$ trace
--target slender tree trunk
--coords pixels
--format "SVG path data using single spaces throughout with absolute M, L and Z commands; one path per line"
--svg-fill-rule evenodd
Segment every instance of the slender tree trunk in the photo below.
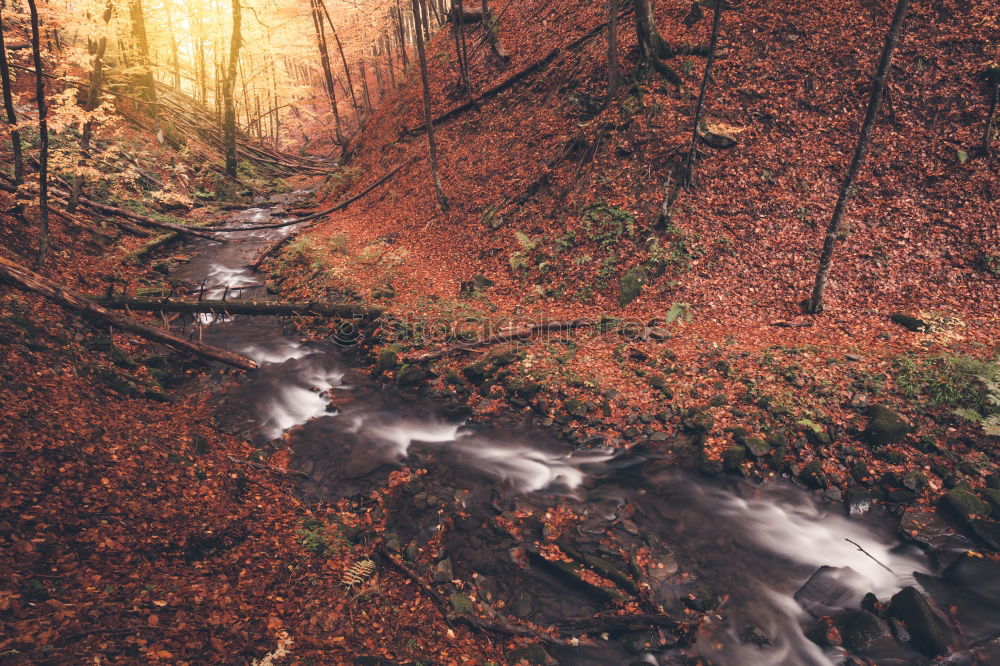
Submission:
M 143 95 L 149 106 L 149 111 L 159 132 L 158 102 L 152 66 L 149 54 L 148 41 L 144 18 L 144 13 L 141 0 L 131 0 L 129 8 L 132 25 L 132 33 L 138 50 L 139 62 L 143 72 L 140 78 Z M 162 143 L 162 138 L 158 137 Z
M 333 34 L 345 72 L 348 88 L 356 115 L 360 113 L 359 108 L 354 89 L 351 74 L 344 52 L 341 41 L 335 27 L 325 6 L 324 0 L 317 0 L 323 10 L 325 16 Z
M 418 0 L 420 5 L 419 20 L 417 25 L 418 29 L 422 26 L 423 28 L 423 36 L 425 43 L 429 41 L 431 37 L 429 23 L 429 19 L 427 7 L 427 0 Z
M 853 185 L 865 157 L 872 130 L 875 124 L 889 71 L 894 50 L 900 35 L 910 0 L 897 0 L 891 23 L 886 36 L 879 63 L 871 84 L 869 100 L 853 157 L 841 186 L 837 202 L 827 230 L 812 295 L 806 302 L 806 312 L 816 314 L 823 311 L 823 299 L 831 265 L 834 248 L 840 231 L 841 221 L 846 209 Z
M 85 105 L 85 110 L 88 116 L 83 125 L 81 144 L 81 155 L 77 166 L 82 167 L 86 165 L 89 159 L 90 147 L 94 126 L 93 120 L 88 115 L 96 108 L 100 98 L 99 90 L 103 82 L 103 73 L 104 57 L 107 45 L 107 37 L 106 33 L 113 10 L 112 4 L 108 4 L 102 17 L 104 24 L 105 33 L 100 36 L 94 54 L 94 60 L 90 78 L 90 85 Z M 76 210 L 82 190 L 83 176 L 79 173 L 74 175 L 70 196 L 67 206 L 67 211 L 72 213 Z
M 346 144 L 342 128 L 336 96 L 335 84 L 330 63 L 321 10 L 316 0 L 311 0 L 312 12 L 318 47 L 328 95 L 334 116 L 337 143 L 342 147 Z
M 358 62 L 358 67 L 362 85 L 362 92 L 369 117 L 373 111 L 373 107 L 369 90 L 368 80 L 363 53 L 361 58 Z
M 406 33 L 403 21 L 402 11 L 399 5 L 399 0 L 397 0 L 396 11 L 398 38 L 400 54 L 403 68 L 405 70 L 409 64 L 406 46 Z
M 699 128 L 704 105 L 704 101 L 711 76 L 711 72 L 715 57 L 720 29 L 724 0 L 716 0 L 714 10 L 710 41 L 709 50 L 696 107 L 690 147 L 687 157 L 684 173 L 684 179 L 688 185 L 694 185 L 694 175 L 697 152 L 697 144 L 699 136 Z
M 395 90 L 397 85 L 395 74 L 395 66 L 393 52 L 391 35 L 387 32 L 384 36 L 385 46 L 385 53 L 387 60 L 387 68 L 389 76 L 389 81 L 392 89 Z
M 430 164 L 433 183 L 437 200 L 442 211 L 448 210 L 449 204 L 443 190 L 438 170 L 437 153 L 431 109 L 431 102 L 428 76 L 422 31 L 416 29 L 416 45 L 422 85 L 424 114 L 427 131 Z M 414 15 L 419 20 L 420 12 L 420 0 L 412 0 Z
M 35 0 L 28 0 L 31 22 L 31 41 L 33 61 L 35 72 L 35 93 L 39 119 L 40 154 L 39 161 L 39 246 L 36 262 L 38 270 L 43 266 L 48 252 L 49 236 L 48 219 L 49 215 L 48 204 L 48 153 L 49 139 L 47 125 L 47 109 L 45 95 L 44 72 L 40 49 L 40 33 L 38 13 Z
M 181 81 L 178 44 L 176 38 L 173 25 L 170 3 L 165 3 L 165 7 L 167 14 L 167 28 L 170 35 L 170 41 L 172 62 L 173 86 L 176 90 L 180 91 L 181 87 Z
M 607 40 L 608 56 L 608 80 L 607 103 L 611 102 L 617 94 L 618 89 L 622 82 L 619 67 L 617 41 L 617 23 L 619 7 L 618 0 L 607 0 L 608 26 Z M 484 21 L 487 20 L 486 6 L 487 0 L 483 0 Z M 491 26 L 487 25 L 487 29 L 491 29 Z
M 236 129 L 236 122 L 235 103 L 233 98 L 239 60 L 239 54 L 242 43 L 241 26 L 241 13 L 240 0 L 232 0 L 232 31 L 228 66 L 223 83 L 223 101 L 224 111 L 223 130 L 224 136 L 225 168 L 226 174 L 233 178 L 237 178 Z
M 987 157 L 990 153 L 990 145 L 993 135 L 993 128 L 996 111 L 998 104 L 998 96 L 1000 96 L 1000 66 L 994 65 L 985 72 L 986 79 L 991 91 L 991 100 L 980 148 L 980 154 Z
M 464 94 L 470 92 L 470 86 L 462 44 L 462 36 L 464 23 L 462 11 L 462 5 L 461 0 L 452 0 L 452 27 L 455 45 L 459 79 L 458 84 L 460 91 Z
M 13 176 L 15 184 L 19 185 L 23 182 L 24 174 L 24 167 L 21 149 L 21 141 L 20 134 L 17 128 L 17 117 L 12 98 L 12 83 L 7 58 L 3 30 L 2 7 L 0 7 L 0 81 L 3 87 L 3 102 L 11 140 L 13 165 Z

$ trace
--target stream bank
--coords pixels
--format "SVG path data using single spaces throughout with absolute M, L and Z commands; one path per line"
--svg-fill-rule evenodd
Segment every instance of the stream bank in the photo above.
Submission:
M 403 558 L 449 601 L 451 614 L 505 618 L 528 627 L 563 626 L 565 638 L 511 653 L 541 663 L 550 658 L 565 663 L 671 663 L 694 656 L 722 664 L 841 663 L 852 653 L 879 663 L 919 663 L 949 645 L 977 658 L 994 655 L 997 626 L 994 602 L 975 593 L 976 587 L 995 573 L 996 561 L 962 556 L 970 544 L 948 530 L 929 552 L 901 542 L 895 518 L 856 500 L 851 515 L 825 490 L 811 491 L 777 479 L 761 485 L 737 479 L 709 478 L 681 470 L 700 464 L 698 424 L 670 439 L 649 437 L 623 451 L 600 441 L 567 441 L 545 419 L 507 411 L 487 414 L 427 393 L 418 381 L 401 387 L 388 384 L 337 340 L 311 340 L 291 336 L 271 318 L 204 319 L 199 321 L 206 342 L 250 356 L 263 367 L 238 385 L 223 387 L 217 416 L 220 427 L 258 442 L 263 451 L 281 437 L 306 498 L 341 503 L 367 515 L 369 528 L 341 527 L 344 537 Z M 263 281 L 245 266 L 249 256 L 290 229 L 227 234 L 228 243 L 196 241 L 193 258 L 174 270 L 172 278 L 200 287 L 212 299 L 234 292 L 256 298 L 267 292 Z M 931 593 L 940 606 L 959 597 L 976 631 L 931 609 L 914 584 Z M 617 608 L 636 613 L 662 609 L 672 621 L 624 626 L 606 611 Z M 229 223 L 249 225 L 281 212 L 261 208 L 234 215 Z M 580 647 L 558 644 L 583 635 Z M 597 625 L 583 626 L 587 616 L 595 616 Z

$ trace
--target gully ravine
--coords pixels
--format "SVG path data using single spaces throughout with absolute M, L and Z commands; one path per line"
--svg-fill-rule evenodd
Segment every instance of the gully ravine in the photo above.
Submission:
M 444 560 L 425 573 L 447 586 L 455 578 L 510 617 L 544 625 L 599 612 L 615 599 L 635 597 L 628 581 L 640 580 L 651 585 L 648 600 L 681 617 L 686 606 L 704 613 L 683 653 L 669 630 L 614 631 L 583 639 L 579 646 L 545 647 L 562 664 L 685 663 L 685 655 L 699 655 L 718 665 L 877 663 L 912 664 L 930 661 L 884 605 L 903 588 L 915 585 L 950 613 L 944 630 L 954 650 L 946 663 L 1000 663 L 1000 580 L 993 566 L 962 555 L 967 545 L 952 537 L 931 551 L 899 540 L 898 519 L 877 509 L 833 503 L 783 480 L 759 486 L 742 480 L 717 480 L 680 471 L 653 447 L 637 447 L 626 456 L 600 448 L 576 450 L 527 417 L 509 414 L 484 421 L 453 405 L 379 384 L 346 349 L 330 341 L 305 341 L 289 335 L 275 317 L 231 318 L 200 320 L 204 341 L 249 356 L 262 366 L 235 385 L 219 387 L 219 425 L 262 443 L 285 436 L 291 448 L 291 467 L 304 473 L 301 492 L 318 499 L 356 498 L 385 483 L 388 472 L 402 465 L 429 470 L 408 485 L 395 509 L 386 546 L 406 559 L 446 524 Z M 225 234 L 225 241 L 194 241 L 190 260 L 176 265 L 171 277 L 214 298 L 266 298 L 262 280 L 247 265 L 261 248 L 294 231 L 293 227 Z M 569 568 L 546 564 L 531 544 L 543 537 L 540 523 L 521 520 L 526 531 L 517 538 L 501 526 L 515 515 L 543 515 L 559 502 L 568 503 L 587 518 L 559 541 L 582 556 L 608 565 L 624 578 L 619 593 L 588 585 Z M 816 617 L 843 615 L 846 609 L 870 623 L 840 627 L 843 643 L 856 649 L 853 657 L 842 647 L 822 647 L 805 636 L 817 633 Z M 285 206 L 306 194 L 297 193 L 233 215 L 227 223 L 235 227 L 281 220 Z M 652 560 L 642 568 L 621 555 L 647 546 Z M 862 606 L 876 612 L 860 616 Z

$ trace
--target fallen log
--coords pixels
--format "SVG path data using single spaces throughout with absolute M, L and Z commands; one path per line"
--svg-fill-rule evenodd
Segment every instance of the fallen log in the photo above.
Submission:
M 112 206 L 96 202 L 80 196 L 79 204 L 84 207 L 103 214 L 115 216 L 131 220 L 143 226 L 166 229 L 180 234 L 210 239 L 214 238 L 211 233 L 180 225 L 162 222 L 143 215 Z M 52 192 L 58 195 L 67 196 L 66 193 L 53 189 Z
M 96 202 L 81 196 L 79 200 L 79 205 L 92 211 L 129 220 L 143 226 L 166 229 L 182 234 L 190 235 L 210 239 L 214 238 L 211 233 L 176 224 L 161 222 L 150 217 L 120 208 Z M 50 186 L 49 191 L 55 198 L 68 199 L 70 193 Z M 16 192 L 16 187 L 0 183 L 0 189 L 10 192 Z M 30 191 L 37 192 L 37 185 L 26 185 Z M 11 180 L 4 174 L 0 173 L 0 177 L 9 182 Z
M 461 623 L 476 631 L 483 631 L 505 636 L 519 636 L 530 637 L 550 645 L 575 645 L 573 641 L 553 637 L 531 627 L 515 625 L 499 617 L 489 618 L 449 611 L 450 603 L 444 596 L 423 580 L 419 573 L 410 567 L 397 556 L 388 551 L 383 545 L 376 549 L 386 560 L 421 588 L 441 614 L 448 626 L 452 626 L 456 623 Z
M 376 181 L 360 193 L 325 210 L 306 215 L 296 219 L 279 223 L 238 227 L 201 227 L 204 231 L 221 232 L 234 232 L 273 229 L 296 225 L 323 217 L 346 208 L 389 180 L 398 172 L 417 161 L 413 160 L 397 167 Z
M 435 126 L 472 109 L 478 108 L 481 102 L 505 91 L 532 74 L 545 68 L 563 52 L 576 49 L 605 32 L 608 22 L 603 22 L 567 45 L 554 48 L 546 56 L 516 72 L 500 83 L 459 105 L 435 117 L 431 122 Z M 406 129 L 404 133 L 412 135 L 425 130 L 426 122 L 415 127 Z M 631 4 L 621 15 L 625 16 L 633 11 Z
M 462 343 L 432 352 L 428 352 L 406 359 L 407 363 L 421 363 L 468 351 L 474 351 L 479 348 L 490 345 L 520 339 L 527 339 L 539 333 L 561 331 L 594 326 L 598 322 L 593 319 L 577 319 L 565 321 L 555 321 L 538 324 L 532 326 L 506 330 L 491 336 L 467 343 Z
M 245 370 L 255 369 L 258 365 L 249 358 L 218 348 L 185 339 L 167 331 L 147 325 L 123 315 L 109 310 L 89 299 L 63 287 L 34 272 L 4 258 L 0 257 L 0 280 L 22 290 L 37 294 L 77 314 L 96 318 L 122 330 L 136 334 L 146 339 L 189 351 L 199 356 Z
M 556 623 L 556 627 L 561 635 L 566 636 L 607 633 L 622 631 L 644 630 L 653 627 L 660 627 L 677 628 L 682 624 L 677 618 L 663 614 L 623 615 L 619 615 L 612 613 L 600 613 L 592 617 L 568 618 Z
M 103 307 L 116 310 L 152 312 L 202 313 L 224 315 L 314 316 L 356 319 L 370 319 L 378 317 L 383 311 L 378 308 L 348 304 L 295 302 L 275 302 L 244 300 L 210 300 L 192 301 L 161 299 L 144 299 L 113 296 L 109 297 L 89 297 L 93 302 Z

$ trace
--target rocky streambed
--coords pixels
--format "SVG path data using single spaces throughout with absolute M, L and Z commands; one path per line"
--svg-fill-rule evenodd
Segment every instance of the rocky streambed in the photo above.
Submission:
M 383 383 L 356 354 L 333 341 L 303 340 L 289 333 L 275 317 L 204 318 L 198 323 L 205 341 L 253 357 L 262 366 L 237 384 L 219 387 L 218 426 L 268 446 L 279 437 L 287 443 L 305 495 L 324 500 L 346 499 L 364 510 L 371 490 L 385 487 L 389 473 L 404 467 L 415 471 L 372 513 L 385 532 L 377 536 L 346 527 L 343 536 L 372 546 L 425 580 L 453 617 L 477 617 L 484 630 L 515 635 L 525 627 L 556 627 L 557 633 L 539 634 L 510 656 L 512 662 L 582 664 L 677 663 L 756 664 L 925 663 L 937 658 L 952 663 L 1000 662 L 1000 566 L 938 513 L 913 509 L 894 515 L 873 507 L 868 496 L 851 497 L 846 504 L 822 489 L 807 489 L 783 479 L 764 484 L 682 470 L 698 466 L 696 435 L 649 439 L 624 451 L 570 442 L 530 417 L 509 413 L 485 417 L 419 390 Z M 211 298 L 266 297 L 263 281 L 247 265 L 259 250 L 295 228 L 228 233 L 225 241 L 194 241 L 190 260 L 173 268 L 172 279 L 203 290 Z M 298 193 L 231 216 L 232 227 L 276 220 Z M 947 505 L 974 530 L 983 500 L 959 488 Z

